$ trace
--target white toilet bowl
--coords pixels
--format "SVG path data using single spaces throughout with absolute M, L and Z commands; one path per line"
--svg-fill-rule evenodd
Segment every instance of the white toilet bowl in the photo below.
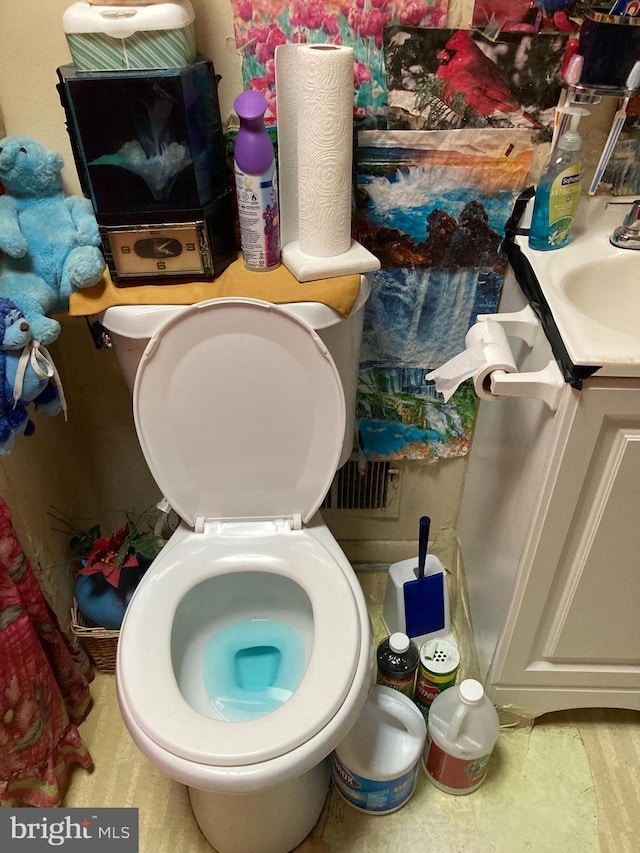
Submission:
M 284 853 L 299 844 L 314 827 L 330 786 L 326 757 L 351 729 L 366 699 L 372 664 L 371 627 L 357 578 L 328 530 L 318 517 L 298 532 L 267 522 L 249 538 L 226 523 L 199 535 L 182 524 L 149 570 L 128 607 L 119 640 L 117 668 L 118 695 L 124 720 L 136 744 L 149 760 L 173 778 L 189 786 L 194 814 L 205 835 L 219 853 Z M 305 647 L 306 667 L 296 688 L 278 710 L 248 721 L 224 720 L 204 690 L 205 651 L 217 630 L 254 619 L 280 620 L 293 627 Z
M 314 330 L 285 308 L 254 300 L 220 299 L 185 308 L 162 323 L 144 350 L 134 385 L 134 414 L 141 445 L 154 478 L 181 519 L 178 529 L 142 579 L 128 607 L 118 641 L 117 688 L 123 718 L 137 746 L 159 769 L 188 786 L 193 810 L 202 831 L 219 853 L 285 853 L 303 840 L 319 816 L 329 786 L 328 756 L 353 725 L 366 699 L 373 660 L 371 627 L 364 598 L 352 567 L 317 512 L 343 452 L 345 405 L 339 374 L 327 348 Z

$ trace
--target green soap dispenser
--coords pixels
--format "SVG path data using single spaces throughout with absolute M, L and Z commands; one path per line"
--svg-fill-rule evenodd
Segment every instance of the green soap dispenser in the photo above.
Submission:
M 580 117 L 588 112 L 580 108 L 565 107 L 562 111 L 571 114 L 571 128 L 561 135 L 546 164 L 535 194 L 534 207 L 528 242 L 532 249 L 544 251 L 562 248 L 568 244 L 581 192 L 583 165 L 581 149 L 582 141 L 577 129 Z

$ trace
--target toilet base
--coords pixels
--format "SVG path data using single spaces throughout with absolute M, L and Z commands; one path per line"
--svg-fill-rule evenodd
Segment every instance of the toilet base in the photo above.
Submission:
M 330 764 L 328 758 L 301 775 L 273 788 L 253 793 L 226 793 L 189 788 L 189 795 L 195 818 L 204 835 L 218 853 L 288 853 L 306 838 L 313 828 L 322 810 L 330 785 Z

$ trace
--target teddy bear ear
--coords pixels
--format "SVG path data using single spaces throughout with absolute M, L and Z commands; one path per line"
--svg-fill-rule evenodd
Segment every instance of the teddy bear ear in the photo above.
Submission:
M 48 154 L 48 159 L 49 165 L 52 171 L 58 171 L 63 168 L 64 162 L 61 154 L 51 150 Z

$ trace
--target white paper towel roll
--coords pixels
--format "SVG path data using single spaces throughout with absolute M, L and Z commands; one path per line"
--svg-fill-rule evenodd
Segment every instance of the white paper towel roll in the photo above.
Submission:
M 278 123 L 278 156 L 281 232 L 283 261 L 300 281 L 374 270 L 380 267 L 379 261 L 351 237 L 353 137 L 353 49 L 339 46 L 286 44 L 277 47 L 275 56 Z
M 353 48 L 324 45 L 307 45 L 300 48 L 299 59 L 298 103 L 297 129 L 298 133 L 298 195 L 299 241 L 301 251 L 317 257 L 333 257 L 349 250 L 351 239 L 353 116 Z
M 516 373 L 517 369 L 506 334 L 500 323 L 491 320 L 477 322 L 468 331 L 465 337 L 465 350 L 460 353 L 435 370 L 427 374 L 425 380 L 434 380 L 437 391 L 443 394 L 446 403 L 464 381 L 473 378 L 475 392 L 480 398 L 492 400 L 501 399 L 491 393 L 489 386 L 491 372 L 498 370 L 502 370 L 508 373 Z
M 300 251 L 315 257 L 332 257 L 347 252 L 351 242 L 352 165 L 353 125 L 353 48 L 323 45 L 280 45 L 276 52 L 276 77 L 282 230 L 283 244 L 297 239 Z

